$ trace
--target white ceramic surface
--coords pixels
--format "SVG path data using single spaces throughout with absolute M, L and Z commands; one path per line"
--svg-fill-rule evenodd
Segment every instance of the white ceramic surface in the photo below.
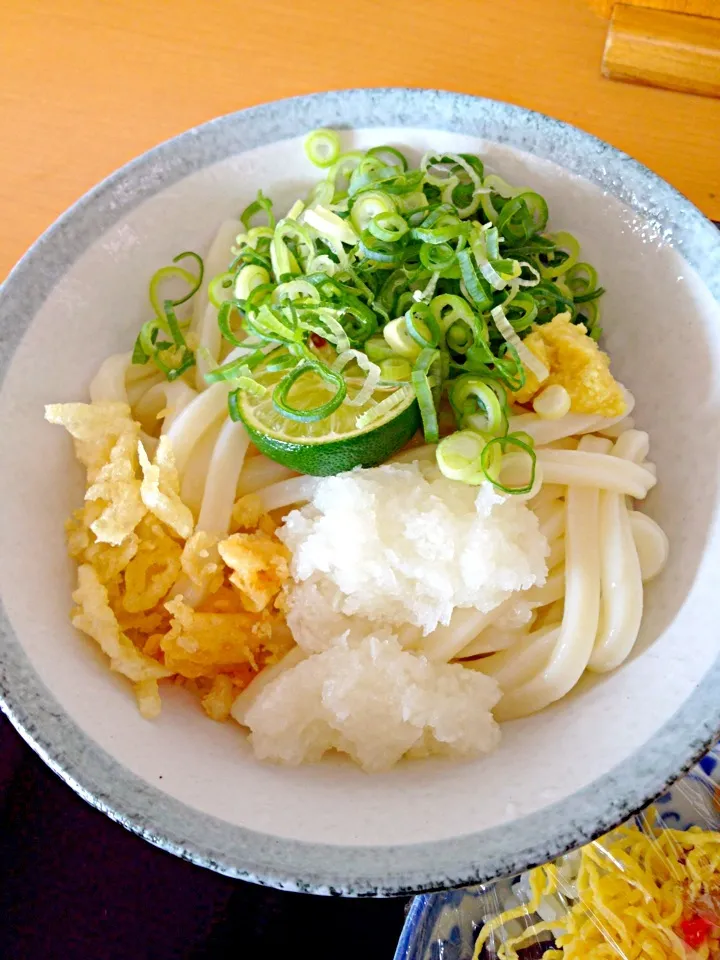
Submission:
M 73 572 L 64 550 L 63 522 L 81 495 L 80 475 L 66 434 L 42 420 L 43 403 L 86 398 L 88 381 L 105 355 L 130 347 L 140 322 L 146 318 L 148 276 L 181 249 L 204 250 L 220 220 L 238 212 L 262 186 L 282 211 L 318 177 L 303 155 L 301 137 L 267 133 L 263 144 L 244 151 L 228 133 L 224 160 L 197 154 L 203 131 L 186 134 L 185 147 L 160 148 L 69 217 L 29 260 L 48 292 L 34 310 L 28 261 L 6 284 L 2 306 L 9 344 L 0 398 L 0 593 L 7 621 L 2 650 L 4 698 L 15 721 L 48 759 L 89 799 L 153 841 L 223 872 L 284 886 L 365 894 L 438 887 L 513 872 L 587 838 L 642 804 L 699 751 L 715 732 L 719 715 L 707 684 L 720 648 L 715 612 L 720 591 L 717 466 L 720 376 L 720 307 L 707 288 L 708 257 L 718 257 L 710 234 L 689 254 L 706 280 L 682 257 L 682 219 L 692 207 L 635 164 L 631 174 L 677 204 L 669 220 L 643 211 L 644 198 L 627 194 L 613 164 L 627 159 L 577 131 L 513 108 L 504 108 L 509 138 L 560 163 L 478 136 L 483 124 L 439 115 L 438 130 L 381 126 L 343 135 L 347 147 L 390 142 L 419 154 L 428 148 L 475 152 L 511 183 L 527 184 L 548 198 L 552 227 L 573 231 L 608 291 L 603 300 L 604 339 L 617 375 L 637 396 L 636 421 L 649 431 L 660 483 L 646 505 L 671 538 L 670 565 L 649 590 L 639 650 L 618 672 L 581 685 L 579 692 L 536 717 L 506 725 L 501 747 L 494 755 L 465 764 L 437 760 L 404 764 L 390 774 L 370 776 L 337 759 L 297 770 L 256 763 L 239 727 L 211 723 L 191 697 L 179 690 L 163 691 L 163 715 L 151 723 L 139 717 L 129 684 L 110 672 L 93 643 L 74 632 L 68 621 Z M 572 163 L 513 128 L 514 118 L 533 116 L 565 136 Z M 322 109 L 305 109 L 289 126 L 298 131 L 323 121 Z M 406 117 L 428 113 L 414 93 Z M 85 229 L 86 245 L 73 244 L 72 229 Z M 376 99 L 378 120 L 390 113 Z M 27 326 L 14 352 L 18 326 Z

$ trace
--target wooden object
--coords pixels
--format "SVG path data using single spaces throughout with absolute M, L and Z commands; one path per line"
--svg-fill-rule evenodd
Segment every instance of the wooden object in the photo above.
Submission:
M 603 73 L 610 78 L 714 97 L 720 97 L 720 20 L 650 9 L 624 4 L 618 4 L 614 7 L 603 59 Z
M 720 0 L 625 0 L 626 5 L 655 9 L 704 17 L 714 17 L 720 19 Z M 598 13 L 607 19 L 611 16 L 613 9 L 617 4 L 618 0 L 587 0 L 590 6 Z
M 580 0 L 405 0 L 380 5 L 369 0 L 341 4 L 318 0 L 215 0 L 203 3 L 193 0 L 0 0 L 0 281 L 33 240 L 74 200 L 120 165 L 163 140 L 215 116 L 275 98 L 340 87 L 393 85 L 442 88 L 515 102 L 582 127 L 639 159 L 687 195 L 708 215 L 720 220 L 720 101 L 604 80 L 599 69 L 608 24 Z

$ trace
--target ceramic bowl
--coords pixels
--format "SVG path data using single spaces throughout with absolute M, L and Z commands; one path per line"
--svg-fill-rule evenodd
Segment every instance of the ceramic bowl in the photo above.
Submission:
M 706 748 L 720 726 L 717 606 L 720 593 L 717 456 L 720 427 L 720 241 L 713 226 L 681 195 L 633 160 L 573 127 L 514 106 L 450 93 L 412 90 L 354 90 L 272 103 L 213 121 L 156 148 L 113 175 L 76 204 L 39 240 L 6 281 L 0 297 L 0 465 L 0 593 L 2 600 L 0 683 L 5 711 L 32 746 L 75 790 L 110 816 L 164 849 L 226 874 L 292 889 L 360 895 L 389 895 L 461 885 L 514 873 L 587 840 L 642 806 Z M 338 759 L 295 770 L 257 763 L 237 726 L 212 724 L 181 689 L 167 692 L 161 718 L 151 723 L 140 718 L 127 682 L 111 673 L 94 644 L 74 632 L 67 620 L 74 572 L 65 555 L 63 521 L 81 497 L 81 477 L 66 435 L 42 421 L 43 403 L 84 398 L 91 375 L 105 355 L 128 348 L 146 314 L 147 277 L 181 249 L 204 249 L 222 219 L 243 209 L 261 186 L 283 209 L 318 177 L 303 155 L 302 136 L 316 126 L 342 127 L 346 146 L 397 143 L 418 156 L 427 149 L 477 152 L 508 181 L 530 185 L 549 199 L 552 226 L 575 232 L 608 291 L 604 304 L 605 342 L 618 376 L 637 397 L 636 420 L 650 431 L 660 481 L 646 505 L 670 535 L 671 555 L 666 571 L 648 590 L 642 634 L 633 657 L 617 672 L 582 684 L 574 695 L 538 716 L 507 725 L 499 751 L 470 763 L 411 762 L 385 775 L 369 776 Z
M 502 901 L 502 893 L 494 883 L 441 893 L 416 896 L 411 903 L 393 960 L 470 960 L 477 935 L 483 924 L 483 917 L 497 909 L 497 903 Z M 693 826 L 698 826 L 705 830 L 720 830 L 720 811 L 717 798 L 720 787 L 720 751 L 714 750 L 707 754 L 692 771 L 656 800 L 655 822 L 671 829 L 686 830 Z

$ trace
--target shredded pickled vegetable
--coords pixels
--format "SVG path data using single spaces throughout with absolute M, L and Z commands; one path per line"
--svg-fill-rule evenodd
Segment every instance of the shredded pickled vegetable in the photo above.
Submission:
M 720 833 L 693 827 L 687 830 L 642 826 L 633 821 L 570 856 L 567 870 L 564 859 L 532 870 L 528 876 L 531 897 L 529 904 L 503 912 L 485 924 L 476 942 L 474 960 L 478 959 L 487 940 L 509 921 L 530 916 L 530 924 L 520 935 L 508 937 L 496 950 L 498 960 L 518 960 L 518 951 L 543 938 L 549 942 L 543 960 L 602 960 L 643 956 L 665 960 L 671 958 L 714 958 L 720 949 Z M 542 920 L 538 914 L 554 914 L 553 920 Z

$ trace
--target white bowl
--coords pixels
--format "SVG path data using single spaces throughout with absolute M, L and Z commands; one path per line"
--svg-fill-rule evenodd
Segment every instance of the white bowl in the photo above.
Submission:
M 0 407 L 0 593 L 3 602 L 0 688 L 9 717 L 46 761 L 91 803 L 163 848 L 225 873 L 291 889 L 379 896 L 456 885 L 519 872 L 607 829 L 654 796 L 701 752 L 720 727 L 717 609 L 720 596 L 720 551 L 717 520 L 720 357 L 720 240 L 711 224 L 674 190 L 632 160 L 574 128 L 508 105 L 435 91 L 356 91 L 314 96 L 263 106 L 212 122 L 149 152 L 92 191 L 43 236 L 6 281 L 0 297 L 1 376 Z M 507 725 L 499 751 L 475 762 L 412 761 L 385 775 L 369 776 L 339 760 L 293 770 L 256 762 L 239 727 L 211 723 L 182 690 L 167 691 L 159 720 L 143 721 L 126 682 L 112 673 L 94 644 L 74 632 L 67 620 L 74 572 L 65 555 L 63 521 L 81 497 L 81 478 L 67 436 L 42 421 L 43 403 L 85 398 L 90 377 L 105 355 L 129 347 L 145 313 L 148 275 L 181 249 L 204 249 L 220 220 L 242 208 L 262 186 L 283 208 L 318 177 L 302 154 L 302 134 L 320 125 L 347 126 L 346 144 L 398 143 L 418 154 L 427 148 L 475 151 L 511 182 L 530 184 L 549 200 L 552 226 L 575 232 L 608 291 L 603 303 L 605 338 L 617 375 L 637 397 L 636 420 L 649 430 L 660 482 L 646 505 L 670 536 L 671 556 L 665 573 L 647 590 L 647 607 L 639 647 L 629 662 L 537 716 Z

